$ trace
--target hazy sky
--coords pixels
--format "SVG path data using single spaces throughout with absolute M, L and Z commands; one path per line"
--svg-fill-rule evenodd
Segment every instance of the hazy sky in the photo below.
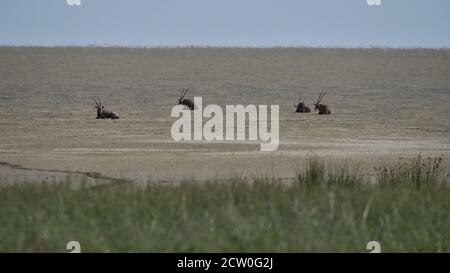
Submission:
M 208 46 L 340 46 L 441 47 L 450 47 L 450 0 L 382 0 L 382 6 L 369 6 L 366 0 L 81 0 L 81 6 L 69 6 L 65 0 L 0 0 L 0 45 L 110 45 L 133 46 L 183 46 L 187 45 Z

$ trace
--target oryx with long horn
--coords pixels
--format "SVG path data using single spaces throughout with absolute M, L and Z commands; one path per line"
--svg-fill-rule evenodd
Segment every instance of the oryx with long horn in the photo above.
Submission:
M 319 94 L 317 101 L 314 105 L 315 110 L 319 112 L 319 115 L 327 115 L 331 114 L 331 110 L 329 106 L 321 103 L 323 99 L 324 95 L 325 97 L 326 92 L 323 92 Z
M 293 105 L 296 107 L 296 111 L 294 112 L 301 113 L 310 113 L 311 111 L 311 109 L 307 106 L 305 104 L 303 98 L 302 100 L 302 96 L 300 96 L 299 101 L 297 105 Z
M 119 115 L 115 113 L 104 107 L 100 99 L 98 99 L 92 98 L 92 99 L 96 105 L 95 107 L 97 111 L 97 119 L 119 119 Z
M 195 106 L 193 100 L 191 99 L 186 99 L 184 98 L 187 93 L 189 89 L 183 88 L 180 90 L 181 92 L 180 96 L 178 100 L 178 104 L 184 105 L 188 107 L 190 110 L 194 110 Z

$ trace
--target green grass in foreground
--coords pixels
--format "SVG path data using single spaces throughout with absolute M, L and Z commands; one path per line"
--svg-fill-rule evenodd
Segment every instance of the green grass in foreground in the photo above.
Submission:
M 163 185 L 155 183 L 142 187 L 131 184 L 94 188 L 73 189 L 68 183 L 54 184 L 19 184 L 0 187 L 0 252 L 67 252 L 65 248 L 68 241 L 80 241 L 82 252 L 321 252 L 366 252 L 367 241 L 379 240 L 383 252 L 450 252 L 450 189 L 447 176 L 443 173 L 439 159 L 423 159 L 419 157 L 407 164 L 397 166 L 377 168 L 377 183 L 368 184 L 363 178 L 344 169 L 328 170 L 319 159 L 310 160 L 303 173 L 299 173 L 296 181 L 288 185 L 266 179 L 251 183 L 244 181 L 211 182 L 207 183 L 186 182 L 179 185 Z

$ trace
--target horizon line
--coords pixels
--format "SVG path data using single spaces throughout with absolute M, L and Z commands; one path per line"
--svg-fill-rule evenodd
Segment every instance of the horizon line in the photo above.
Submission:
M 410 50 L 420 49 L 431 50 L 449 50 L 450 46 L 435 47 L 419 46 L 387 46 L 383 45 L 363 46 L 347 46 L 333 45 L 327 46 L 305 45 L 250 45 L 246 46 L 240 45 L 137 45 L 103 44 L 60 44 L 50 45 L 28 44 L 19 45 L 15 44 L 0 44 L 0 48 L 113 48 L 136 49 L 186 49 L 190 48 L 195 49 L 387 49 Z

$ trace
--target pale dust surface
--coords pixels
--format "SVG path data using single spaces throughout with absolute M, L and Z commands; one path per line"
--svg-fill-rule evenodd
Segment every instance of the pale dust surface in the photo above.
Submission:
M 65 173 L 45 172 L 41 170 L 67 170 L 85 172 L 98 172 L 108 176 L 138 180 L 177 181 L 194 178 L 199 180 L 235 177 L 293 177 L 307 159 L 313 156 L 322 156 L 331 164 L 348 164 L 369 171 L 373 166 L 390 164 L 413 157 L 420 153 L 426 156 L 444 156 L 444 164 L 449 167 L 450 145 L 450 50 L 399 49 L 319 49 L 297 48 L 253 49 L 194 48 L 164 49 L 98 48 L 14 48 L 2 47 L 0 52 L 0 161 L 41 171 L 15 169 L 5 165 L 0 166 L 2 181 L 60 179 Z M 274 153 L 259 152 L 259 145 L 245 142 L 177 143 L 171 139 L 170 129 L 174 119 L 169 115 L 182 87 L 191 88 L 187 96 L 203 96 L 203 104 L 275 104 L 280 106 L 280 148 Z M 324 100 L 332 109 L 333 115 L 294 114 L 294 105 L 301 94 L 310 106 L 323 89 L 328 92 Z M 106 106 L 120 114 L 120 120 L 96 120 L 92 96 L 100 97 Z

